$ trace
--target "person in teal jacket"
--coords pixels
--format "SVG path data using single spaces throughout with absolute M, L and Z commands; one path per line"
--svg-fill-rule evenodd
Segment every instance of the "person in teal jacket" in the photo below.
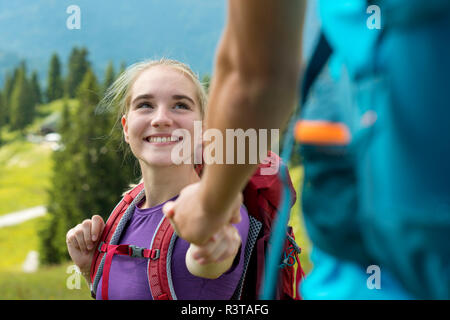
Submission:
M 305 168 L 305 179 L 303 189 L 303 210 L 306 226 L 314 246 L 311 257 L 315 267 L 302 284 L 302 293 L 305 298 L 322 299 L 450 299 L 450 293 L 450 143 L 450 111 L 447 93 L 450 88 L 450 2 L 437 0 L 427 1 L 330 1 L 324 0 L 319 2 L 322 31 L 333 52 L 327 64 L 312 87 L 301 114 L 302 121 L 297 131 Z M 340 125 L 346 139 L 317 140 L 309 127 L 322 123 L 324 131 L 332 129 L 330 124 Z M 381 29 L 370 29 L 371 12 L 366 8 L 373 4 L 378 5 Z M 373 285 L 374 276 L 381 278 L 377 287 Z M 378 270 L 378 274 L 373 274 L 371 270 Z

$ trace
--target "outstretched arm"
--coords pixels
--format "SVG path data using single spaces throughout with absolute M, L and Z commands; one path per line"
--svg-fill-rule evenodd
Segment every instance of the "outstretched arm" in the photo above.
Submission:
M 229 14 L 226 28 L 218 49 L 215 71 L 212 84 L 205 128 L 219 129 L 226 138 L 225 129 L 242 128 L 245 132 L 248 128 L 261 129 L 282 129 L 286 124 L 296 105 L 301 63 L 301 42 L 304 1 L 268 1 L 252 0 L 248 1 L 233 0 L 229 2 Z M 208 212 L 225 212 L 234 197 L 242 190 L 255 169 L 257 165 L 227 165 L 213 164 L 206 165 L 202 181 L 204 195 L 203 196 Z M 247 145 L 246 154 L 249 150 Z
M 302 29 L 305 1 L 253 0 L 229 0 L 226 26 L 218 48 L 206 116 L 206 129 L 218 129 L 226 138 L 226 129 L 263 129 L 282 129 L 286 124 L 297 102 L 297 92 L 301 63 L 301 49 Z M 212 164 L 206 166 L 200 183 L 190 197 L 180 196 L 174 204 L 169 204 L 165 209 L 166 214 L 172 221 L 181 237 L 194 244 L 203 244 L 224 225 L 233 220 L 233 207 L 239 194 L 256 168 L 256 164 Z M 193 219 L 202 223 L 189 223 Z M 226 160 L 226 150 L 223 150 L 224 158 Z M 246 155 L 249 149 L 246 145 Z

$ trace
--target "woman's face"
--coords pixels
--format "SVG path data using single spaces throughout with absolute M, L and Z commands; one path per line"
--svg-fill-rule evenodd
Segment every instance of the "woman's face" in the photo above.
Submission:
M 130 106 L 127 115 L 122 117 L 122 124 L 124 132 L 125 140 L 129 145 L 134 155 L 141 161 L 151 166 L 165 166 L 172 165 L 171 152 L 175 145 L 188 142 L 187 139 L 180 138 L 180 134 L 171 134 L 177 129 L 183 129 L 188 130 L 193 143 L 194 131 L 194 121 L 201 120 L 201 114 L 196 92 L 195 84 L 189 78 L 179 71 L 168 66 L 154 66 L 142 72 L 138 77 L 132 87 L 131 92 Z

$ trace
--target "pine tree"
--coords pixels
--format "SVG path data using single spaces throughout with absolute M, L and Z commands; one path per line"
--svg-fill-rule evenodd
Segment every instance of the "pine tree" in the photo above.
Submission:
M 71 138 L 72 132 L 72 121 L 66 100 L 63 105 L 63 110 L 57 131 L 61 135 L 60 148 L 53 152 L 52 156 L 54 165 L 52 179 L 52 184 L 49 193 L 49 202 L 47 206 L 48 213 L 46 222 L 39 231 L 40 246 L 39 247 L 42 262 L 46 264 L 53 264 L 58 263 L 69 258 L 65 244 L 63 241 L 68 230 L 78 224 L 82 216 L 74 200 L 78 184 L 75 178 L 77 169 L 74 165 L 73 157 L 76 145 Z
M 35 106 L 36 104 L 40 104 L 43 102 L 42 99 L 42 95 L 38 77 L 37 71 L 33 71 L 31 75 L 30 82 L 30 86 L 33 97 L 34 102 Z
M 18 72 L 18 68 L 14 68 L 16 69 L 12 72 L 14 73 L 7 72 L 5 78 L 3 94 L 3 100 L 5 110 L 4 115 L 4 120 L 6 124 L 10 124 L 10 111 L 11 107 L 10 106 L 12 91 L 14 90 L 14 86 L 17 76 Z
M 99 101 L 100 87 L 92 70 L 88 69 L 76 95 L 79 103 L 74 112 L 70 113 L 66 105 L 63 110 L 59 130 L 63 147 L 54 153 L 54 175 L 52 181 L 52 187 L 49 193 L 50 202 L 48 206 L 49 216 L 48 225 L 41 233 L 41 252 L 44 263 L 53 263 L 60 262 L 68 258 L 65 240 L 65 236 L 68 230 L 84 220 L 90 218 L 95 214 L 101 214 L 106 220 L 116 203 L 120 200 L 120 196 L 130 181 L 130 177 L 121 170 L 122 161 L 111 142 L 107 137 L 111 129 L 110 117 L 105 114 L 96 114 L 95 110 Z
M 113 149 L 117 156 L 118 161 L 120 161 L 120 172 L 123 177 L 123 181 L 127 181 L 128 184 L 137 182 L 141 176 L 139 164 L 136 158 L 129 152 L 128 147 L 123 140 L 122 127 L 120 123 L 120 117 L 118 117 L 118 111 L 117 107 L 105 111 L 110 120 L 110 127 L 111 129 L 108 138 L 108 144 Z M 121 62 L 119 71 L 113 80 L 116 80 L 126 69 L 126 62 Z M 108 87 L 113 81 L 107 79 L 111 79 L 111 76 L 105 75 L 105 80 L 104 87 Z M 114 72 L 109 71 L 107 68 L 106 74 Z
M 64 93 L 63 84 L 61 73 L 61 66 L 60 61 L 58 56 L 55 52 L 51 58 L 49 66 L 46 94 L 47 100 L 49 102 L 62 98 Z
M 0 129 L 5 122 L 5 117 L 6 109 L 5 107 L 3 94 L 0 90 Z
M 110 130 L 109 138 L 110 138 L 114 139 L 115 137 L 113 128 L 115 125 L 115 123 L 117 115 L 117 110 L 113 110 L 107 109 L 101 106 L 100 105 L 96 112 L 99 112 L 104 115 L 104 117 L 108 119 Z M 115 80 L 116 77 L 114 69 L 113 63 L 110 61 L 107 66 L 102 87 L 102 95 L 106 95 L 105 94 L 107 90 L 112 84 Z M 113 143 L 117 141 L 116 139 Z
M 6 114 L 6 109 L 2 92 L 0 90 L 0 147 L 2 144 L 2 128 L 3 126 L 6 122 L 6 117 L 5 112 Z
M 103 85 L 103 95 L 115 80 L 115 72 L 113 63 L 110 61 L 107 66 L 105 73 Z
M 11 96 L 14 85 L 15 80 L 14 75 L 15 72 L 12 73 L 12 74 L 8 71 L 5 76 L 4 84 L 4 88 L 3 92 L 4 98 L 5 103 L 7 103 L 9 98 Z
M 76 46 L 72 51 L 69 58 L 68 69 L 68 73 L 66 81 L 66 95 L 71 98 L 75 98 L 77 90 L 79 86 L 83 80 L 86 73 L 90 66 L 90 64 L 87 59 L 88 53 L 87 49 L 83 48 L 79 49 Z
M 108 144 L 116 154 L 116 158 L 120 161 L 120 172 L 122 176 L 122 180 L 127 182 L 128 184 L 137 182 L 141 176 L 139 164 L 136 158 L 127 150 L 128 146 L 123 141 L 122 127 L 120 123 L 120 117 L 118 117 L 118 111 L 117 107 L 108 110 L 100 109 L 105 111 L 105 115 L 110 119 L 110 132 L 108 136 Z M 126 65 L 125 62 L 121 62 L 119 71 L 111 82 L 111 76 L 107 74 L 113 73 L 112 65 L 107 68 L 104 85 L 105 88 L 109 87 L 126 69 Z M 111 67 L 112 71 L 108 71 Z
M 80 107 L 76 113 L 78 118 L 74 123 L 77 134 L 77 140 L 82 146 L 80 149 L 81 158 L 80 179 L 83 195 L 80 197 L 85 200 L 80 204 L 85 212 L 95 212 L 107 217 L 127 183 L 121 175 L 120 170 L 121 159 L 118 159 L 117 154 L 109 143 L 108 136 L 111 129 L 111 124 L 110 117 L 106 114 L 96 113 L 95 110 L 99 102 L 99 98 L 98 94 L 100 90 L 93 72 L 89 70 L 78 90 L 77 96 L 80 103 Z
M 126 69 L 126 62 L 124 61 L 122 61 L 120 65 L 120 70 L 119 68 L 118 76 L 122 74 Z
M 12 92 L 10 100 L 10 117 L 11 129 L 16 130 L 23 130 L 25 126 L 31 123 L 34 118 L 35 108 L 34 97 L 30 92 L 32 91 L 31 86 L 26 76 L 26 68 L 23 62 L 18 70 L 18 71 Z

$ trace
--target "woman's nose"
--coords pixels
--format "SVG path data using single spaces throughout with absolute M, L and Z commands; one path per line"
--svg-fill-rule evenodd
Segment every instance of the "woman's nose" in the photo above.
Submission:
M 155 114 L 151 124 L 154 127 L 169 127 L 171 126 L 173 122 L 170 116 L 170 111 L 165 108 L 161 107 L 159 108 L 158 108 Z

